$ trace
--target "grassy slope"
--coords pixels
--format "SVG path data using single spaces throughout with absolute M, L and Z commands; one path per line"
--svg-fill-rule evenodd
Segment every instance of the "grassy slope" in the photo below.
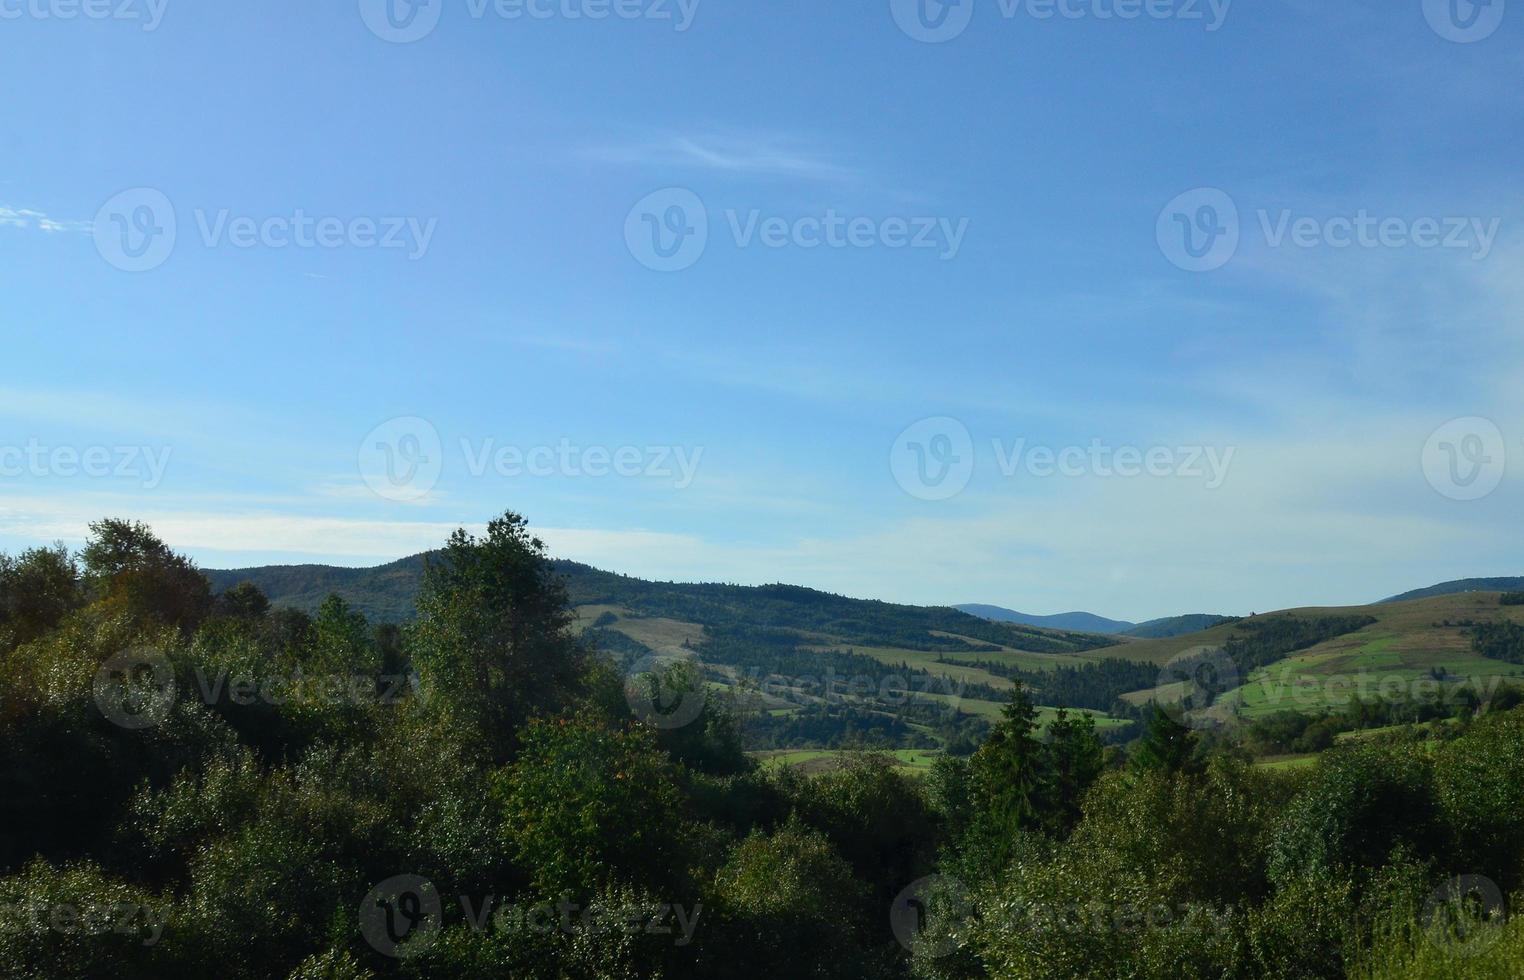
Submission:
M 1336 679 L 1351 686 L 1364 682 L 1373 696 L 1382 682 L 1395 686 L 1427 678 L 1434 669 L 1484 688 L 1502 678 L 1524 678 L 1524 668 L 1474 655 L 1464 629 L 1440 623 L 1507 619 L 1524 624 L 1524 606 L 1500 607 L 1497 593 L 1468 592 L 1388 604 L 1354 607 L 1296 609 L 1284 611 L 1305 618 L 1352 615 L 1372 616 L 1378 621 L 1356 632 L 1336 637 L 1261 670 L 1246 680 L 1237 697 L 1245 718 L 1284 709 L 1320 712 L 1356 690 L 1354 686 L 1328 688 L 1328 681 Z M 1238 627 L 1228 624 L 1188 636 L 1136 642 L 1091 653 L 1163 664 L 1175 656 L 1195 648 L 1220 646 Z
M 1013 686 L 1011 681 L 974 666 L 937 662 L 938 658 L 968 662 L 987 661 L 1014 664 L 1028 670 L 1050 670 L 1060 666 L 1100 659 L 1095 651 L 1079 654 L 1038 654 L 1003 645 L 998 652 L 948 653 L 892 647 L 874 647 L 831 640 L 829 635 L 811 632 L 800 636 L 805 649 L 824 651 L 850 651 L 871 657 L 893 667 L 902 663 L 958 685 L 974 684 L 987 685 L 999 691 L 1009 691 Z M 617 618 L 603 628 L 621 633 L 664 655 L 679 656 L 687 654 L 703 640 L 705 632 L 703 625 L 658 617 L 644 617 L 617 605 L 597 603 L 577 607 L 578 627 L 590 626 L 600 617 L 612 614 Z M 931 698 L 958 704 L 964 712 L 992 719 L 998 716 L 1002 703 L 963 697 L 927 694 Z M 1086 712 L 1096 716 L 1100 727 L 1113 727 L 1126 723 L 1105 718 L 1100 712 Z M 960 634 L 932 631 L 935 635 L 964 639 Z

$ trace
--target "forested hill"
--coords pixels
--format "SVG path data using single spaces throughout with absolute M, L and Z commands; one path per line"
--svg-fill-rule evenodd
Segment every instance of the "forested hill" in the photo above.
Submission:
M 644 615 L 712 627 L 744 624 L 751 629 L 784 629 L 817 633 L 827 641 L 922 650 L 969 649 L 968 641 L 1042 653 L 1068 653 L 1110 646 L 1115 640 L 1087 633 L 994 622 L 950 608 L 910 606 L 851 598 L 791 585 L 749 586 L 655 582 L 604 571 L 576 562 L 557 561 L 554 568 L 565 577 L 573 604 L 579 607 L 617 607 Z M 279 566 L 205 571 L 217 594 L 245 581 L 256 584 L 274 603 L 314 612 L 329 594 L 337 594 L 374 622 L 398 622 L 411 618 L 427 554 L 420 554 L 374 568 L 347 568 L 318 565 Z
M 1513 592 L 1524 591 L 1524 577 L 1492 577 L 1463 579 L 1442 583 L 1425 588 L 1414 590 L 1382 600 L 1380 604 L 1403 602 L 1411 600 L 1471 592 Z
M 329 594 L 337 594 L 373 622 L 399 622 L 413 617 L 426 554 L 419 554 L 376 567 L 354 568 L 323 565 L 280 565 L 228 570 L 203 570 L 217 595 L 242 582 L 253 582 L 276 604 L 315 613 Z

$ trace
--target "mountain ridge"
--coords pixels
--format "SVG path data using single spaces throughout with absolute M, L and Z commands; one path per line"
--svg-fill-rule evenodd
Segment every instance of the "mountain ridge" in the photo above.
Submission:
M 1387 604 L 1445 595 L 1450 595 L 1468 592 L 1505 592 L 1524 591 L 1524 577 L 1488 577 L 1459 579 L 1405 592 L 1379 601 L 1373 605 Z

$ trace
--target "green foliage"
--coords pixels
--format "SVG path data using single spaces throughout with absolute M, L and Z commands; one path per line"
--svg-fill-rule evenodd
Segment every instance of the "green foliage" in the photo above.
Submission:
M 1470 630 L 1472 648 L 1480 656 L 1515 664 L 1524 664 L 1524 627 L 1510 621 L 1476 623 Z
M 1433 789 L 1457 868 L 1473 869 L 1492 878 L 1507 892 L 1524 888 L 1524 793 L 1524 714 L 1515 713 L 1483 719 L 1471 728 L 1463 738 L 1436 746 L 1433 757 Z
M 170 901 L 152 891 L 110 878 L 98 867 L 87 863 L 58 868 L 38 859 L 14 876 L 0 879 L 0 977 L 93 980 L 106 976 L 128 980 L 156 980 L 171 960 L 163 946 L 169 921 Z
M 1370 949 L 1359 954 L 1348 975 L 1356 980 L 1517 980 L 1524 957 L 1524 917 L 1515 916 L 1501 923 L 1493 916 L 1472 910 L 1460 916 L 1456 928 L 1447 930 L 1420 917 L 1398 918 L 1376 937 Z M 1518 895 L 1508 905 L 1516 910 L 1524 895 Z
M 1432 763 L 1421 744 L 1411 741 L 1402 743 L 1358 743 L 1330 752 L 1311 776 L 1309 785 L 1292 801 L 1275 834 L 1267 864 L 1268 875 L 1279 884 L 1310 874 L 1331 874 L 1379 868 L 1396 853 L 1443 855 L 1445 830 L 1433 782 Z
M 1036 735 L 1036 711 L 1019 684 L 1002 712 L 1002 720 L 970 761 L 971 793 L 973 806 L 972 835 L 984 839 L 999 867 L 1009 855 L 1008 842 L 1014 840 L 1021 831 L 1039 824 L 1040 793 L 1044 777 L 1044 750 Z
M 1044 791 L 1043 823 L 1047 830 L 1061 836 L 1067 834 L 1079 821 L 1084 797 L 1104 770 L 1104 751 L 1096 732 L 1094 717 L 1085 714 L 1071 715 L 1061 708 L 1047 732 L 1048 741 Z
M 291 974 L 288 980 L 374 980 L 376 974 L 362 963 L 351 953 L 345 950 L 328 950 L 322 953 L 313 954 L 301 963 Z
M 78 607 L 82 600 L 79 583 L 79 572 L 72 557 L 61 543 L 51 548 L 31 549 L 14 558 L 0 553 L 0 656 L 18 645 L 36 640 L 58 626 L 66 615 Z
M 1157 665 L 1120 659 L 1109 659 L 1072 666 L 1062 665 L 1053 670 L 1033 671 L 995 661 L 944 660 L 940 662 L 978 667 L 996 675 L 1019 681 L 1029 689 L 1043 704 L 1103 711 L 1110 711 L 1123 694 L 1153 688 L 1158 682 L 1160 669 Z
M 202 576 L 140 525 L 114 520 L 95 525 L 75 589 L 71 556 L 57 548 L 0 561 L 0 717 L 0 977 L 332 978 L 493 976 L 697 980 L 792 976 L 862 980 L 1088 977 L 1516 977 L 1524 939 L 1515 922 L 1425 922 L 1426 900 L 1458 875 L 1484 875 L 1509 890 L 1524 887 L 1524 717 L 1502 697 L 1433 733 L 1413 729 L 1335 746 L 1303 773 L 1251 769 L 1221 734 L 1204 739 L 1156 711 L 1129 766 L 1110 766 L 1091 718 L 1062 711 L 1043 733 L 1027 691 L 1019 687 L 986 741 L 966 758 L 943 758 L 921 779 L 869 752 L 813 779 L 793 770 L 760 770 L 745 759 L 731 705 L 696 665 L 653 675 L 665 698 L 701 697 L 698 721 L 670 729 L 632 716 L 622 669 L 571 635 L 566 587 L 520 517 L 504 516 L 480 539 L 458 533 L 432 563 L 416 623 L 377 630 L 343 598 L 314 601 L 315 616 L 268 606 L 257 587 L 232 588 L 210 605 Z M 658 588 L 586 571 L 582 587 L 691 622 L 710 615 L 758 666 L 808 662 L 798 623 L 941 650 L 984 643 L 983 634 L 919 635 L 929 624 L 958 625 L 949 613 L 856 618 L 863 605 L 803 589 Z M 426 877 L 444 899 L 440 931 L 403 962 L 367 945 L 356 916 L 370 889 L 401 874 Z M 114 723 L 101 667 L 125 649 L 156 651 L 173 676 L 174 700 L 143 727 Z M 1357 617 L 1246 624 L 1237 654 L 1248 660 L 1360 623 Z M 1248 731 L 1261 744 L 1327 745 L 1341 719 L 1265 719 Z M 929 919 L 907 953 L 891 929 L 890 910 L 909 893 Z M 102 908 L 140 908 L 139 931 L 85 933 L 77 924 Z M 945 736 L 911 706 L 899 715 L 858 704 L 865 718 Z M 357 680 L 342 697 L 297 682 L 328 674 Z M 681 905 L 690 930 L 650 928 Z M 410 682 L 383 698 L 384 679 L 395 673 Z M 1358 726 L 1376 717 L 1357 704 L 1348 717 Z M 538 928 L 524 910 L 553 909 Z
M 323 604 L 313 622 L 315 636 L 312 663 L 313 671 L 340 676 L 376 676 L 381 670 L 380 658 L 371 640 L 370 628 L 363 614 L 353 611 L 343 599 L 331 594 Z
M 271 609 L 269 599 L 259 587 L 251 582 L 245 581 L 229 589 L 218 597 L 219 608 L 227 615 L 243 618 L 261 618 Z
M 510 512 L 490 522 L 484 539 L 457 530 L 437 560 L 428 564 L 416 620 L 407 630 L 408 647 L 430 693 L 431 703 L 451 722 L 479 734 L 490 757 L 500 762 L 510 757 L 516 732 L 535 712 L 552 712 L 576 694 L 583 671 L 582 652 L 568 632 L 571 619 L 564 584 L 550 571 L 543 542 L 529 535 L 524 518 Z
M 717 874 L 715 889 L 720 908 L 719 934 L 710 941 L 710 976 L 718 978 L 769 976 L 844 977 L 865 976 L 862 927 L 868 907 L 867 892 L 826 836 L 794 819 L 769 836 L 756 832 L 736 846 Z
M 627 682 L 641 693 L 644 703 L 657 708 L 663 705 L 685 706 L 693 703 L 700 706 L 695 717 L 674 719 L 685 723 L 659 726 L 654 730 L 657 744 L 688 769 L 715 775 L 733 775 L 748 771 L 755 765 L 744 749 L 739 725 L 735 715 L 723 698 L 708 687 L 700 670 L 690 661 L 677 661 L 656 666 L 652 671 L 629 678 Z
M 685 968 L 700 952 L 695 939 L 711 914 L 700 904 L 682 909 L 686 919 L 678 919 L 668 903 L 641 889 L 618 887 L 602 891 L 586 903 L 548 902 L 532 896 L 489 902 L 482 926 L 450 926 L 419 955 L 404 962 L 401 973 L 406 977 L 451 980 L 463 977 L 511 977 L 517 980 L 574 980 L 593 978 L 612 980 L 648 980 L 660 977 L 700 976 Z
M 877 907 L 887 909 L 894 897 L 906 884 L 932 872 L 939 823 L 922 786 L 882 756 L 866 752 L 848 759 L 838 770 L 807 780 L 785 778 L 784 794 L 798 815 L 807 825 L 821 831 L 850 865 L 857 878 L 870 886 Z M 874 934 L 887 940 L 887 919 L 875 924 Z
M 573 894 L 586 898 L 592 890 L 610 885 L 643 883 L 687 894 L 700 842 L 709 835 L 687 819 L 678 785 L 679 771 L 646 729 L 635 725 L 619 732 L 577 718 L 535 721 L 526 728 L 519 757 L 493 779 L 492 792 L 499 806 L 501 835 L 508 854 L 528 873 L 531 884 L 543 895 Z
M 1197 770 L 1196 752 L 1198 747 L 1198 739 L 1195 732 L 1179 722 L 1163 708 L 1154 705 L 1149 715 L 1144 735 L 1134 749 L 1131 759 L 1133 766 L 1140 770 L 1152 770 L 1175 773 Z
M 1357 631 L 1377 621 L 1374 617 L 1359 615 L 1307 618 L 1287 613 L 1239 621 L 1235 634 L 1224 641 L 1223 650 L 1233 661 L 1241 677 L 1247 678 L 1256 669 L 1269 665 L 1295 652 L 1309 648 L 1327 640 Z
M 190 560 L 173 552 L 143 523 L 116 519 L 106 519 L 90 524 L 91 537 L 79 556 L 85 587 L 112 610 L 123 612 L 138 622 L 193 628 L 211 610 L 212 600 L 208 581 Z

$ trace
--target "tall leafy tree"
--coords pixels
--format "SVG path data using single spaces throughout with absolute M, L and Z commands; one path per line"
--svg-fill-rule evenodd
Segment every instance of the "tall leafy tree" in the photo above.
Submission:
M 84 584 L 93 598 L 104 600 L 110 609 L 125 612 L 140 621 L 191 628 L 198 624 L 211 608 L 212 600 L 209 582 L 192 561 L 172 551 L 146 524 L 110 517 L 90 524 L 90 538 L 80 554 Z
M 49 548 L 33 548 L 16 557 L 0 554 L 0 651 L 36 639 L 58 625 L 66 615 L 80 604 L 79 573 L 74 559 L 61 543 Z
M 330 594 L 320 608 L 314 622 L 314 669 L 338 675 L 363 675 L 377 672 L 379 659 L 371 641 L 371 630 L 363 614 L 350 608 L 347 602 L 336 594 Z
M 268 597 L 255 583 L 246 581 L 229 589 L 219 597 L 219 602 L 224 612 L 228 615 L 241 618 L 257 619 L 262 617 L 271 609 Z
M 543 542 L 528 532 L 525 518 L 510 512 L 490 522 L 482 539 L 458 529 L 438 556 L 427 564 L 415 622 L 407 629 L 408 648 L 431 702 L 454 722 L 471 726 L 493 757 L 503 761 L 511 755 L 515 732 L 535 713 L 558 711 L 577 693 L 583 674 L 585 653 L 569 629 L 572 619 L 565 585 L 552 569 Z

